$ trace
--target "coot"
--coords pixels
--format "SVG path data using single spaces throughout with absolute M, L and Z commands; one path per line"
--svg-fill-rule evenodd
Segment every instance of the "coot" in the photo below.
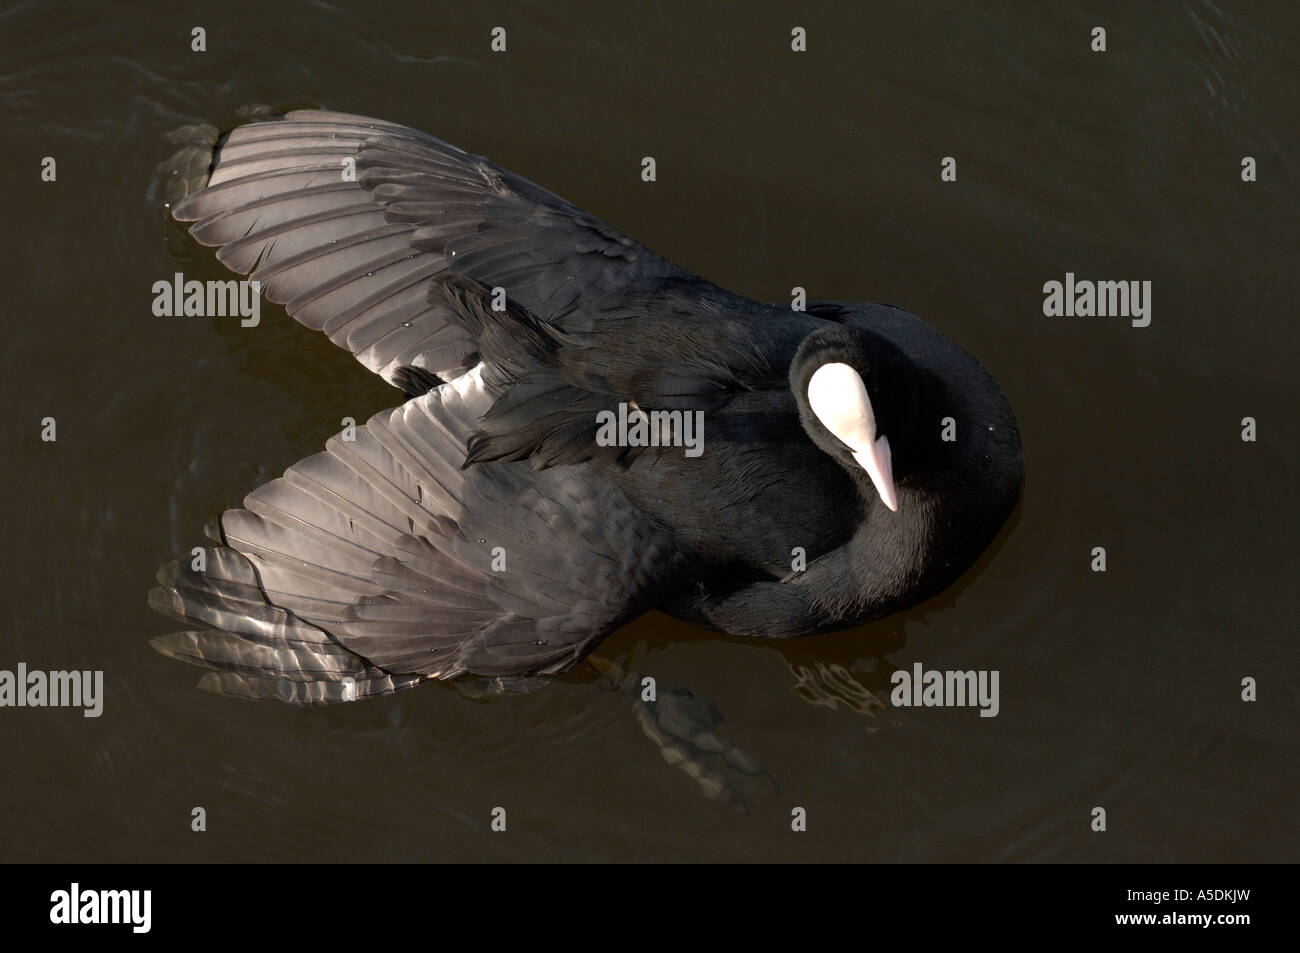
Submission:
M 163 653 L 213 668 L 206 688 L 305 704 L 356 698 L 468 673 L 504 680 L 553 676 L 577 664 L 608 634 L 652 607 L 736 636 L 787 637 L 850 627 L 918 603 L 953 582 L 990 542 L 1019 499 L 1022 468 L 1017 423 L 997 383 L 974 358 L 918 317 L 889 304 L 809 303 L 805 311 L 745 299 L 679 267 L 544 189 L 444 142 L 398 124 L 310 109 L 240 126 L 214 142 L 206 182 L 172 211 L 229 268 L 259 281 L 262 293 L 407 393 L 405 402 L 336 437 L 221 517 L 202 559 L 163 566 L 152 605 L 204 628 L 154 639 Z

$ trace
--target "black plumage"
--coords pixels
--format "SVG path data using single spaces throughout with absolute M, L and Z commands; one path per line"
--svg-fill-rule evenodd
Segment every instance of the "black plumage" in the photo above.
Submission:
M 224 513 L 202 572 L 177 563 L 162 569 L 150 601 L 162 611 L 213 627 L 155 639 L 161 652 L 217 669 L 208 688 L 313 704 L 394 690 L 430 677 L 555 675 L 577 663 L 608 633 L 653 606 L 735 635 L 790 636 L 851 626 L 916 603 L 952 582 L 990 541 L 1018 499 L 1021 475 L 1019 433 L 1004 396 L 980 364 L 927 323 L 888 304 L 813 303 L 803 312 L 747 300 L 689 273 L 536 185 L 438 140 L 395 124 L 329 112 L 304 111 L 239 127 L 216 142 L 207 186 L 180 201 L 173 213 L 231 269 L 259 280 L 265 296 L 345 348 L 411 397 L 249 495 L 244 508 Z M 808 403 L 811 376 L 829 363 L 852 368 L 873 437 L 888 438 L 893 474 L 873 477 Z M 704 415 L 704 453 L 690 458 L 680 446 L 602 446 L 597 415 L 619 406 Z M 955 418 L 958 440 L 940 440 L 944 417 Z M 792 571 L 793 548 L 806 551 L 807 569 Z M 898 513 L 883 502 L 896 486 Z

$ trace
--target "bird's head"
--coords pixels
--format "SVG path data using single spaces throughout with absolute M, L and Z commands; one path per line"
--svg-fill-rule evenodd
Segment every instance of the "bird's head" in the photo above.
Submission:
M 915 377 L 905 356 L 883 337 L 839 325 L 829 325 L 810 334 L 801 344 L 790 367 L 790 383 L 799 407 L 803 427 L 814 442 L 856 476 L 864 473 L 887 509 L 897 512 L 900 507 L 896 481 L 913 435 L 916 400 Z

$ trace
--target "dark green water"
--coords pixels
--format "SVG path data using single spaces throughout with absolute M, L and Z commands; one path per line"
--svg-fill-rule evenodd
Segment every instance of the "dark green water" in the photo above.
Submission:
M 1 709 L 0 860 L 684 860 L 1297 860 L 1296 476 L 1295 398 L 1300 10 L 1293 3 L 1003 4 L 884 2 L 796 8 L 780 3 L 648 5 L 378 3 L 182 6 L 152 1 L 129 5 L 21 2 L 0 12 L 0 100 L 3 104 L 3 526 L 0 668 L 103 669 L 106 699 L 98 720 L 63 709 Z M 228 127 L 246 104 L 319 105 L 403 122 L 495 159 L 731 290 L 770 301 L 801 285 L 815 298 L 893 301 L 923 316 L 979 357 L 1000 381 L 1021 421 L 1027 474 L 1023 503 L 989 555 L 953 589 L 916 610 L 852 632 L 781 643 L 746 643 L 650 614 L 606 641 L 602 656 L 708 698 L 726 718 L 720 728 L 778 780 L 748 783 L 746 817 L 708 799 L 644 737 L 628 698 L 578 671 L 540 693 L 479 704 L 440 684 L 371 702 L 305 711 L 199 693 L 196 671 L 155 655 L 146 639 L 177 627 L 145 606 L 155 567 L 200 542 L 203 524 L 324 442 L 348 415 L 362 421 L 400 395 L 270 304 L 255 330 L 229 319 L 154 318 L 151 285 L 172 275 L 226 277 L 213 257 L 167 220 L 156 168 L 170 153 L 166 132 L 201 120 Z M 1152 281 L 1152 322 L 1044 317 L 1042 284 L 1065 276 Z M 998 669 L 1001 710 L 887 708 L 891 669 Z M 808 53 L 788 49 L 794 25 L 808 28 Z M 489 52 L 489 31 L 507 27 L 508 52 Z M 657 157 L 658 182 L 640 181 L 640 158 Z M 509 832 L 489 831 L 494 806 L 508 808 Z M 1089 50 L 1092 26 L 1108 28 L 1106 53 Z M 941 157 L 957 158 L 958 181 L 940 182 Z M 191 27 L 207 29 L 207 53 L 190 51 Z M 189 830 L 193 806 L 207 809 L 207 832 Z M 792 808 L 808 810 L 807 832 L 790 832 Z M 1241 181 L 1242 157 L 1257 159 L 1258 182 Z M 1240 700 L 1244 677 L 1258 679 L 1258 702 Z M 1107 572 L 1090 571 L 1094 546 L 1107 548 Z M 42 157 L 57 159 L 57 181 L 41 182 Z M 1240 440 L 1244 416 L 1257 419 L 1258 441 Z M 57 419 L 57 442 L 39 439 L 45 416 Z M 1107 809 L 1107 831 L 1090 830 L 1095 806 Z

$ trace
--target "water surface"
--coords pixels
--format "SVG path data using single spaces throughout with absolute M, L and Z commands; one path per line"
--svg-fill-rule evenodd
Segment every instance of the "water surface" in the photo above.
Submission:
M 0 98 L 4 111 L 4 521 L 0 668 L 103 669 L 107 696 L 100 719 L 62 710 L 0 709 L 8 775 L 0 788 L 2 860 L 1026 860 L 1143 861 L 1296 860 L 1297 668 L 1295 658 L 1297 77 L 1300 13 L 1294 4 L 885 2 L 796 7 L 779 3 L 644 5 L 389 3 L 220 4 L 197 11 L 148 0 L 132 5 L 21 2 L 0 12 Z M 1027 475 L 1023 504 L 989 555 L 954 588 L 913 611 L 851 632 L 773 644 L 717 636 L 652 612 L 605 642 L 603 658 L 706 697 L 726 718 L 719 728 L 773 776 L 743 782 L 746 815 L 708 798 L 646 738 L 629 697 L 578 670 L 541 693 L 481 703 L 439 684 L 372 702 L 307 711 L 219 698 L 195 690 L 197 671 L 156 656 L 146 639 L 176 627 L 145 606 L 154 568 L 201 542 L 203 523 L 323 444 L 346 415 L 362 421 L 400 396 L 333 346 L 268 305 L 256 330 L 230 319 L 154 318 L 150 286 L 161 278 L 225 278 L 223 267 L 166 218 L 157 167 L 171 152 L 166 133 L 190 122 L 230 125 L 245 105 L 320 105 L 403 122 L 495 159 L 722 285 L 760 300 L 783 300 L 797 284 L 815 298 L 893 301 L 923 316 L 979 357 L 1001 382 L 1021 422 Z M 919 661 L 935 669 L 998 669 L 1001 711 L 888 709 L 889 672 Z M 1152 323 L 1043 317 L 1042 284 L 1065 276 L 1153 281 Z M 808 28 L 808 53 L 789 52 L 793 25 Z M 508 808 L 509 832 L 489 832 L 492 807 Z M 490 53 L 489 30 L 507 27 L 508 52 Z M 941 157 L 957 158 L 958 182 L 940 182 Z M 41 157 L 57 158 L 57 182 L 39 181 Z M 1095 25 L 1108 28 L 1108 52 L 1088 49 Z M 1107 548 L 1108 572 L 1089 570 L 1092 547 Z M 788 830 L 794 806 L 808 810 L 807 833 Z M 1241 157 L 1257 159 L 1259 181 L 1241 182 Z M 1259 678 L 1259 701 L 1240 701 L 1245 676 Z M 207 53 L 190 51 L 191 27 L 207 29 Z M 658 182 L 639 179 L 644 155 L 657 157 Z M 1257 418 L 1258 442 L 1240 441 L 1242 417 Z M 207 809 L 208 831 L 190 832 L 193 806 Z M 43 417 L 57 418 L 57 442 L 39 440 Z M 1089 830 L 1094 806 L 1107 808 L 1108 831 Z

